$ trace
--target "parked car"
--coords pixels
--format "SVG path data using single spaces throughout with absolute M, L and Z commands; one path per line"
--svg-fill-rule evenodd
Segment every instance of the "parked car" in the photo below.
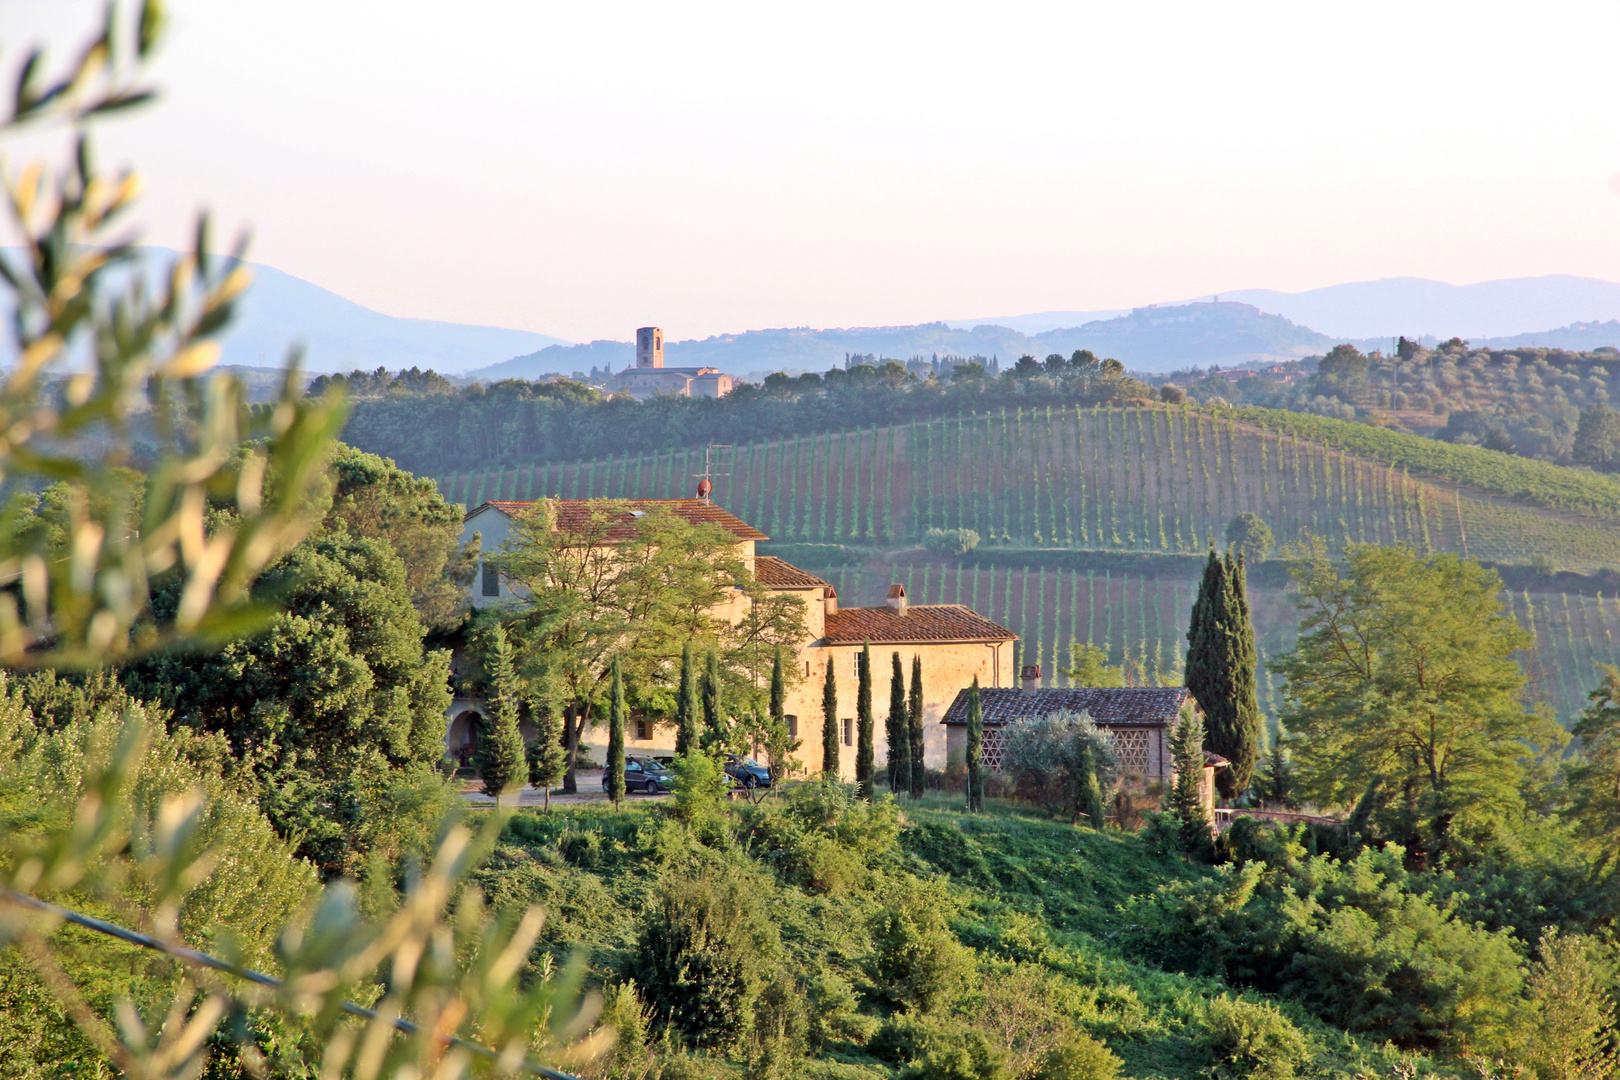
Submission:
M 768 768 L 749 757 L 732 754 L 726 754 L 725 773 L 738 785 L 745 788 L 766 787 L 771 786 L 771 774 Z
M 625 785 L 627 791 L 642 791 L 651 796 L 670 790 L 670 778 L 665 765 L 660 763 L 658 759 L 642 757 L 627 757 L 625 763 Z M 608 779 L 604 770 L 603 783 L 603 791 L 608 790 Z

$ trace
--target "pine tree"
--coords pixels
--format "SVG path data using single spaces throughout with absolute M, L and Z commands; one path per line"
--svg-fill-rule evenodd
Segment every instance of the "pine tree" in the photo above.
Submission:
M 840 773 L 840 745 L 838 727 L 838 707 L 834 657 L 828 656 L 822 698 L 823 726 L 822 741 L 823 757 L 822 770 L 825 777 L 836 780 Z
M 1253 788 L 1255 794 L 1266 808 L 1287 809 L 1292 807 L 1293 767 L 1285 745 L 1285 732 L 1279 724 L 1277 734 L 1272 738 L 1270 748 L 1265 760 L 1256 770 Z
M 495 693 L 491 703 L 493 715 L 482 718 L 474 763 L 480 775 L 482 792 L 499 802 L 507 792 L 521 788 L 527 776 L 525 749 L 519 726 L 521 703 L 521 688 L 515 672 L 512 650 L 503 627 L 496 623 L 489 634 L 489 652 L 492 667 L 491 678 Z
M 900 654 L 896 650 L 892 655 L 892 669 L 890 689 L 890 705 L 886 725 L 888 770 L 891 792 L 898 793 L 909 790 L 911 769 L 910 760 L 910 739 L 907 712 L 904 675 Z
M 983 746 L 983 716 L 980 689 L 976 674 L 969 690 L 967 728 L 966 763 L 968 811 L 974 813 L 983 812 L 983 771 L 982 766 Z
M 675 754 L 684 755 L 697 748 L 699 740 L 698 727 L 700 707 L 690 643 L 683 645 L 681 672 L 676 704 L 676 737 Z
M 705 751 L 716 753 L 724 749 L 728 740 L 722 711 L 721 692 L 721 681 L 718 650 L 711 648 L 708 652 L 705 673 L 702 680 L 701 695 L 701 707 L 704 727 L 698 742 Z
M 869 644 L 863 643 L 857 689 L 857 739 L 856 772 L 857 792 L 859 797 L 871 801 L 874 796 L 875 772 L 874 753 L 874 721 L 872 703 L 871 654 Z
M 1256 651 L 1246 595 L 1245 576 L 1240 558 L 1229 554 L 1224 561 L 1211 549 L 1187 631 L 1186 685 L 1206 716 L 1206 746 L 1232 763 L 1217 776 L 1222 796 L 1232 799 L 1247 789 L 1258 759 L 1261 722 L 1255 684 Z
M 606 767 L 606 786 L 608 794 L 616 809 L 622 802 L 626 793 L 625 774 L 625 733 L 626 711 L 623 682 L 620 661 L 616 653 L 611 666 L 611 683 L 609 707 L 609 738 Z
M 924 749 L 922 672 L 920 654 L 913 659 L 907 714 L 911 767 L 910 792 L 913 798 L 920 798 L 924 792 L 926 776 Z
M 536 738 L 526 749 L 529 783 L 543 792 L 544 808 L 549 810 L 550 790 L 563 775 L 566 768 L 566 749 L 562 744 L 564 713 L 550 671 L 543 671 L 534 679 L 535 687 L 531 715 L 536 727 Z
M 1184 854 L 1203 853 L 1210 844 L 1210 824 L 1205 812 L 1200 788 L 1204 767 L 1204 731 L 1201 717 L 1195 709 L 1187 708 L 1172 733 L 1172 750 L 1175 773 L 1171 794 L 1170 809 L 1179 826 L 1179 842 Z

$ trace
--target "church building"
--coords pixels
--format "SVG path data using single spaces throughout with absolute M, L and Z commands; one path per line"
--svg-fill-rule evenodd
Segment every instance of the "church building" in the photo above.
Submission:
M 663 332 L 660 327 L 641 327 L 636 332 L 636 350 L 635 365 L 624 369 L 614 378 L 615 389 L 641 399 L 662 395 L 720 398 L 730 393 L 734 385 L 733 377 L 713 367 L 695 367 L 673 368 L 665 366 Z

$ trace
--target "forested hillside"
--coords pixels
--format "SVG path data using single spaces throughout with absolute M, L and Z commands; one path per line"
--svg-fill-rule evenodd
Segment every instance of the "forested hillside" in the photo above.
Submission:
M 1022 654 L 1052 679 L 1073 640 L 1099 643 L 1146 682 L 1168 677 L 1178 666 L 1200 555 L 1240 512 L 1258 513 L 1281 541 L 1314 534 L 1331 542 L 1393 542 L 1468 555 L 1508 567 L 1515 611 L 1538 635 L 1531 673 L 1541 694 L 1566 718 L 1578 711 L 1597 678 L 1595 662 L 1615 662 L 1614 635 L 1620 628 L 1620 580 L 1602 572 L 1620 566 L 1620 484 L 1606 476 L 1325 418 L 1262 410 L 1067 407 L 1024 410 L 743 444 L 717 452 L 716 499 L 790 549 L 782 554 L 834 582 L 846 603 L 878 603 L 891 580 L 905 582 L 915 602 L 967 602 L 1020 633 Z M 494 498 L 672 497 L 689 493 L 704 467 L 700 448 L 439 476 L 445 497 L 470 507 Z M 1296 617 L 1282 590 L 1283 574 L 1262 568 L 1253 577 L 1262 658 L 1291 647 Z M 928 554 L 916 546 L 928 528 L 972 529 L 984 539 L 961 562 Z M 1262 671 L 1262 701 L 1274 708 L 1275 683 Z

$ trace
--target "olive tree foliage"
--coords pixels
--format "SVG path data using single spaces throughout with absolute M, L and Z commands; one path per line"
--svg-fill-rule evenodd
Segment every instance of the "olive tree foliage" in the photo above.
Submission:
M 1020 793 L 1043 806 L 1050 814 L 1067 814 L 1074 823 L 1084 814 L 1100 827 L 1102 812 L 1102 792 L 1111 790 L 1118 778 L 1118 765 L 1109 738 L 1086 713 L 1062 710 L 1044 717 L 1018 721 L 1002 728 L 1000 769 L 1017 787 Z
M 72 160 L 58 170 L 37 159 L 3 168 L 13 250 L 0 255 L 0 307 L 11 314 L 0 397 L 0 477 L 14 493 L 0 511 L 0 578 L 10 586 L 0 596 L 0 661 L 12 667 L 90 667 L 185 641 L 222 641 L 265 613 L 248 594 L 256 573 L 310 528 L 309 497 L 322 483 L 326 447 L 340 425 L 344 409 L 333 399 L 306 402 L 299 393 L 296 363 L 288 366 L 277 401 L 249 410 L 240 380 L 211 372 L 221 353 L 218 341 L 251 279 L 239 246 L 228 258 L 211 253 L 207 217 L 199 218 L 192 251 L 176 258 L 158 282 L 137 268 L 134 241 L 124 228 L 141 186 L 134 171 L 106 174 L 95 162 L 90 131 L 100 119 L 150 99 L 143 71 L 163 31 L 162 5 L 152 0 L 129 20 L 110 10 L 96 35 L 61 75 L 52 79 L 42 49 L 27 54 L 0 122 L 0 139 L 43 129 L 66 129 L 74 136 Z M 40 479 L 66 482 L 72 542 L 53 559 L 48 538 L 30 524 L 30 484 Z M 144 619 L 155 581 L 179 581 L 180 599 L 166 622 Z M 230 494 L 242 510 L 226 528 L 208 529 L 205 517 L 209 497 Z M 144 483 L 132 482 L 137 443 L 144 445 Z
M 162 4 L 148 0 L 131 15 L 110 4 L 97 33 L 60 78 L 49 78 L 41 50 L 24 57 L 0 135 L 56 125 L 75 135 L 73 161 L 57 174 L 36 161 L 3 172 L 18 254 L 0 256 L 0 287 L 12 316 L 0 402 L 0 476 L 15 493 L 0 514 L 0 664 L 87 669 L 182 646 L 207 649 L 262 626 L 274 603 L 248 592 L 262 569 L 293 548 L 316 521 L 329 444 L 343 416 L 336 401 L 301 401 L 295 365 L 288 366 L 277 402 L 249 411 L 240 381 L 209 373 L 221 353 L 216 340 L 250 279 L 245 265 L 210 254 L 206 219 L 198 224 L 196 245 L 155 286 L 134 264 L 133 240 L 111 233 L 127 215 L 140 185 L 132 172 L 109 177 L 96 168 L 88 130 L 99 118 L 152 98 L 141 77 L 164 28 Z M 250 1018 L 280 1014 L 305 1033 L 295 1073 L 374 1078 L 552 1073 L 528 1060 L 536 1052 L 561 1063 L 594 1055 L 612 1035 L 581 1039 L 595 1012 L 574 969 L 560 979 L 528 962 L 542 922 L 538 910 L 494 920 L 462 882 L 505 825 L 497 814 L 477 835 L 453 822 L 397 895 L 378 895 L 363 916 L 354 885 L 340 880 L 302 904 L 310 870 L 281 878 L 271 906 L 299 900 L 293 917 L 259 912 L 254 936 L 278 941 L 274 955 L 237 953 L 246 962 L 272 961 L 277 975 L 246 978 L 237 961 L 198 954 L 216 929 L 232 939 L 229 910 L 221 927 L 189 925 L 185 915 L 199 890 L 218 892 L 213 868 L 241 867 L 246 840 L 272 859 L 278 841 L 228 779 L 175 790 L 139 782 L 147 764 L 223 743 L 218 735 L 165 734 L 135 706 L 48 756 L 60 784 L 34 786 L 27 814 L 0 814 L 0 952 L 21 958 L 103 1060 L 89 1066 L 140 1080 L 191 1080 L 232 1043 L 246 1072 L 267 1073 Z M 64 969 L 64 959 L 114 948 L 101 937 L 63 939 L 58 932 L 82 905 L 137 924 L 126 942 L 173 956 L 152 966 L 183 973 L 167 985 L 146 981 L 105 1010 Z M 0 710 L 0 756 L 21 769 L 8 793 L 33 778 L 28 721 L 10 699 Z M 28 486 L 40 480 L 65 481 L 65 521 L 57 535 L 39 528 Z M 129 470 L 138 440 L 147 447 L 138 482 Z M 173 601 L 155 618 L 150 600 L 159 589 Z M 357 538 L 354 552 L 365 559 L 378 541 Z M 209 514 L 216 500 L 234 503 L 232 515 Z M 372 1010 L 345 1005 L 350 995 L 372 1001 Z

